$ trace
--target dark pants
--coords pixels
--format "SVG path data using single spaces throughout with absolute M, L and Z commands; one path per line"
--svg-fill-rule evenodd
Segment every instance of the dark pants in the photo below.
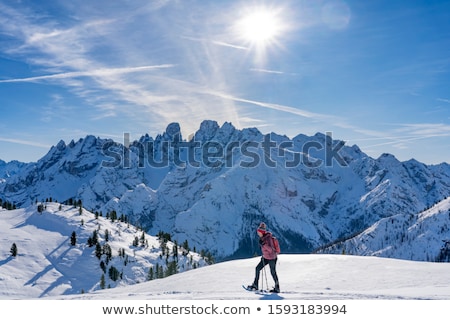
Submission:
M 269 265 L 271 274 L 275 283 L 275 287 L 279 287 L 279 282 L 278 277 L 276 271 L 276 266 L 277 258 L 270 260 L 263 258 L 261 258 L 261 260 L 258 265 L 257 265 L 255 270 L 256 272 L 254 282 L 255 287 L 258 287 L 258 284 L 261 270 L 267 265 Z

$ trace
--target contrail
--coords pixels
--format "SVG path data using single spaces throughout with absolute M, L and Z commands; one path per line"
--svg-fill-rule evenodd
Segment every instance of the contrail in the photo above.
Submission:
M 47 75 L 32 77 L 25 78 L 11 79 L 0 80 L 0 83 L 30 82 L 33 82 L 42 80 L 61 79 L 81 77 L 85 77 L 108 76 L 122 74 L 145 71 L 150 70 L 157 69 L 170 68 L 175 66 L 171 64 L 161 64 L 163 65 L 147 66 L 134 67 L 118 68 L 110 68 L 100 69 L 89 71 L 79 71 L 62 73 Z
M 0 137 L 0 141 L 12 143 L 25 145 L 39 147 L 45 148 L 49 148 L 51 146 L 44 144 L 38 143 L 33 141 L 29 141 L 25 140 L 8 138 Z

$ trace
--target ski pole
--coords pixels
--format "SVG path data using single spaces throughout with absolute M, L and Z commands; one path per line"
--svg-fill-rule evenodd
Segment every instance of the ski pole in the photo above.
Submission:
M 268 290 L 268 284 L 266 270 L 265 268 L 266 264 L 264 258 L 263 259 L 263 270 L 264 276 L 266 283 L 266 290 Z M 264 284 L 263 282 L 262 288 L 264 291 L 263 286 L 264 288 Z
M 266 283 L 266 290 L 269 291 L 268 281 L 267 276 L 267 272 L 268 271 L 264 270 L 264 274 Z
M 262 276 L 261 275 L 262 270 L 260 270 L 260 275 L 259 273 L 260 279 L 260 288 L 261 292 L 263 290 L 264 280 Z M 261 269 L 264 269 L 264 261 L 262 256 L 261 258 L 261 262 L 263 263 L 263 268 Z

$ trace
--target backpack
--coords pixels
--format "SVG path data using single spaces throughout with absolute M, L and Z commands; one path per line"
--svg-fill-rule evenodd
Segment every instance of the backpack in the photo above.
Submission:
M 272 236 L 273 247 L 276 253 L 279 254 L 280 254 L 280 248 L 278 239 L 276 237 Z

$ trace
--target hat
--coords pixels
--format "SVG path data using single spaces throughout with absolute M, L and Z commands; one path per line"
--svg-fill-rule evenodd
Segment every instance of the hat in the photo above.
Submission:
M 257 232 L 262 232 L 260 233 L 265 234 L 267 231 L 266 224 L 263 222 L 261 222 L 257 230 Z

